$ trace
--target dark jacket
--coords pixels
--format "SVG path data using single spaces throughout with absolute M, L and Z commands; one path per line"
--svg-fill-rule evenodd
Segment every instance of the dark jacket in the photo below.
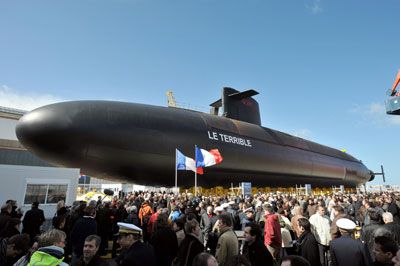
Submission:
M 154 251 L 153 247 L 149 244 L 146 244 L 140 241 L 136 241 L 136 242 L 132 244 L 130 248 L 121 253 L 115 260 L 119 266 L 140 266 L 144 265 L 149 266 L 155 266 L 156 264 L 156 260 Z
M 0 265 L 6 265 L 7 259 L 6 255 L 7 249 L 7 247 L 8 239 L 4 238 L 0 238 Z
M 154 231 L 150 240 L 150 242 L 153 246 L 156 257 L 156 264 L 159 266 L 170 266 L 173 259 L 176 257 L 178 249 L 178 243 L 176 233 L 172 229 L 168 228 L 158 228 Z
M 9 222 L 11 221 L 12 217 L 7 213 L 2 212 L 1 214 L 0 212 L 0 230 L 2 230 L 2 229 L 7 227 Z
M 31 210 L 27 211 L 23 219 L 23 228 L 22 233 L 26 233 L 29 234 L 31 239 L 33 239 L 36 235 L 40 234 L 40 228 L 43 223 L 45 220 L 44 214 L 43 210 L 36 208 L 33 207 Z
M 109 264 L 106 260 L 101 258 L 97 256 L 95 256 L 90 260 L 88 264 L 85 263 L 82 257 L 74 263 L 70 264 L 72 266 L 109 266 Z
M 252 266 L 263 266 L 274 265 L 273 262 L 273 258 L 272 256 L 266 247 L 261 240 L 257 240 L 250 245 L 246 244 L 244 245 L 243 254 L 250 262 Z
M 365 244 L 357 240 L 352 239 L 350 236 L 342 236 L 338 238 L 331 241 L 330 247 L 330 251 L 332 263 L 332 266 L 345 266 L 349 265 L 354 266 L 367 266 L 372 265 L 372 260 L 370 256 L 369 252 Z
M 192 265 L 193 260 L 195 256 L 204 251 L 204 247 L 200 240 L 193 235 L 187 233 L 179 248 L 177 257 L 180 263 L 179 265 L 182 266 L 188 266 Z
M 90 235 L 97 234 L 97 224 L 95 219 L 91 217 L 85 216 L 81 218 L 75 223 L 75 224 L 71 232 L 71 239 L 73 251 L 78 257 L 82 256 L 83 252 L 83 248 L 86 237 Z
M 392 233 L 394 240 L 398 243 L 396 244 L 400 245 L 400 225 L 395 223 L 396 222 L 389 222 L 391 223 L 384 224 L 383 227 L 385 229 Z
M 313 234 L 309 231 L 306 231 L 301 234 L 295 246 L 297 249 L 298 256 L 299 255 L 305 258 L 309 261 L 311 266 L 319 266 L 321 265 L 319 256 L 319 252 L 318 243 L 316 239 Z

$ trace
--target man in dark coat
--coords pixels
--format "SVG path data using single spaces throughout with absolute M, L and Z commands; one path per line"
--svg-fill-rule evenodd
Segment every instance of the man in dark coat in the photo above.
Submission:
M 199 238 L 200 234 L 200 230 L 199 223 L 194 219 L 193 219 L 185 223 L 185 230 L 186 234 L 179 248 L 177 256 L 178 264 L 182 266 L 188 266 L 192 265 L 193 260 L 196 256 L 204 251 L 204 245 L 200 242 Z
M 261 232 L 261 228 L 256 224 L 252 223 L 252 224 L 246 226 L 244 230 L 245 244 L 243 250 L 243 255 L 250 261 L 252 266 L 273 265 L 273 258 L 261 239 L 262 235 Z
M 40 233 L 40 228 L 43 223 L 45 220 L 44 214 L 43 210 L 39 209 L 39 203 L 37 202 L 33 202 L 31 206 L 31 210 L 27 211 L 23 219 L 23 228 L 22 233 L 25 233 L 29 235 L 31 240 L 31 243 L 33 243 L 35 236 L 39 235 Z
M 120 266 L 139 266 L 143 265 L 150 266 L 156 266 L 156 260 L 154 250 L 150 244 L 146 244 L 141 241 L 142 235 L 142 229 L 132 224 L 122 223 L 118 223 L 119 229 L 119 235 L 117 241 L 123 250 L 121 254 L 115 259 L 116 263 Z
M 171 228 L 168 222 L 168 215 L 161 213 L 157 217 L 157 219 L 154 224 L 153 228 L 153 232 L 151 237 L 150 242 L 154 249 L 156 256 L 156 261 L 158 266 L 171 266 L 172 260 L 176 257 L 178 249 L 178 242 L 176 234 Z
M 367 246 L 370 254 L 371 254 L 376 230 L 382 227 L 381 220 L 381 216 L 377 210 L 376 212 L 376 209 L 369 208 L 368 213 L 370 219 L 370 223 L 362 228 L 361 239 Z
M 211 223 L 211 219 L 215 216 L 213 212 L 213 206 L 209 205 L 211 206 L 207 206 L 207 210 L 201 215 L 200 222 L 200 227 L 203 234 L 205 244 L 206 244 L 208 239 L 208 235 L 211 230 L 210 225 Z M 214 219 L 215 221 L 217 220 L 215 219 Z
M 372 260 L 369 252 L 365 244 L 359 241 L 352 238 L 351 236 L 354 231 L 357 225 L 352 221 L 343 217 L 336 222 L 342 236 L 331 241 L 330 247 L 330 251 L 332 263 L 332 266 L 345 266 L 349 265 L 354 266 L 366 266 L 372 265 Z
M 311 231 L 311 225 L 308 219 L 304 218 L 298 218 L 299 231 L 300 235 L 298 241 L 294 244 L 298 254 L 303 257 L 309 261 L 311 266 L 319 266 L 321 265 L 319 252 L 318 243 L 315 237 Z
M 84 216 L 78 219 L 73 228 L 71 232 L 71 237 L 73 256 L 73 263 L 77 259 L 82 256 L 85 239 L 90 235 L 97 235 L 97 223 L 95 219 L 96 213 L 96 209 L 92 206 L 87 206 L 84 210 Z

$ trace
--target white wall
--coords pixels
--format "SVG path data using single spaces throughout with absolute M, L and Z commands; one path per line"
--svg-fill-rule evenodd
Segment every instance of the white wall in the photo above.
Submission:
M 0 204 L 4 204 L 6 200 L 11 199 L 17 200 L 18 207 L 22 207 L 25 213 L 32 206 L 23 204 L 25 196 L 26 188 L 27 184 L 67 184 L 68 186 L 66 198 L 66 204 L 70 206 L 76 198 L 79 174 L 79 169 L 64 168 L 46 167 L 25 166 L 15 165 L 0 165 Z M 53 217 L 56 209 L 56 204 L 42 204 L 38 207 L 44 210 L 45 216 L 47 218 Z
M 15 133 L 15 129 L 18 122 L 18 120 L 11 119 L 0 117 L 0 139 L 14 140 L 18 140 Z

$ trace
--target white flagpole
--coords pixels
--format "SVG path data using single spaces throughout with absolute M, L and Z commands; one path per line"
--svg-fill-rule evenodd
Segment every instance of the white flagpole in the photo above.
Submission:
M 178 194 L 177 183 L 177 148 L 175 151 L 175 192 L 176 196 Z
M 197 198 L 197 155 L 196 151 L 197 145 L 195 145 L 195 195 Z

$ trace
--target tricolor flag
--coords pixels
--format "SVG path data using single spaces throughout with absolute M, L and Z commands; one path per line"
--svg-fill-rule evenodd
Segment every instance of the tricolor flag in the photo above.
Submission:
M 176 169 L 179 170 L 190 170 L 194 172 L 196 171 L 196 165 L 195 161 L 191 158 L 186 156 L 177 149 L 176 150 Z M 200 167 L 197 168 L 197 173 L 202 174 L 203 174 L 203 169 Z
M 218 149 L 213 149 L 209 151 L 196 147 L 196 166 L 199 167 L 206 167 L 221 163 L 223 159 Z

